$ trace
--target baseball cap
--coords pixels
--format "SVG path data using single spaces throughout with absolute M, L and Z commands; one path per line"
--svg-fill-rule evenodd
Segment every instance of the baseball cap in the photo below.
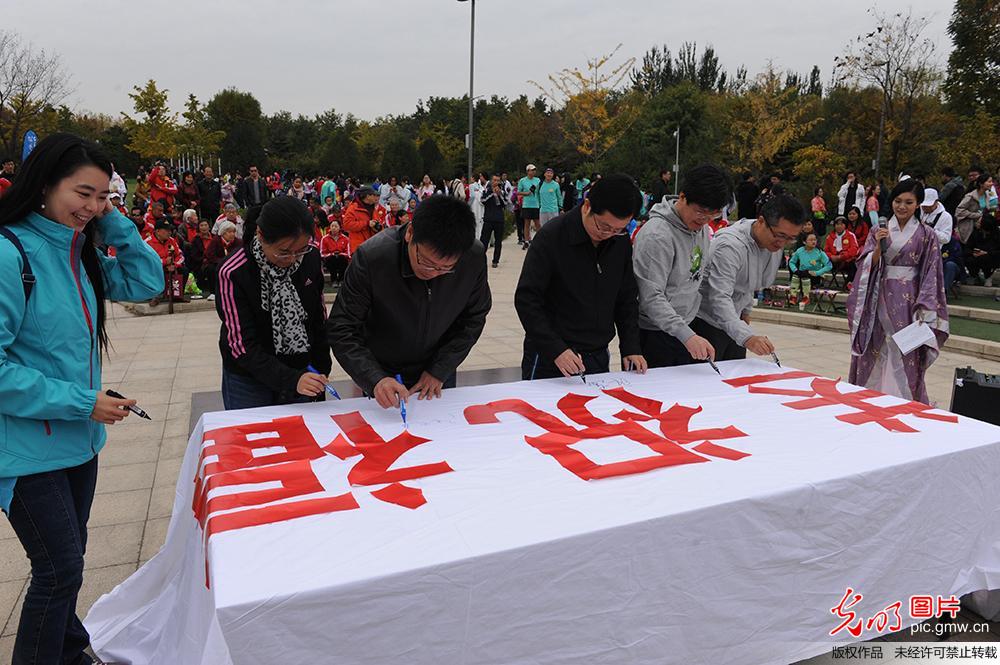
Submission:
M 939 200 L 939 195 L 937 190 L 933 188 L 924 188 L 924 198 L 921 204 L 923 206 L 931 206 L 936 204 Z
M 526 167 L 526 171 L 529 170 L 535 170 L 536 168 L 537 167 L 533 164 L 529 163 Z
M 173 226 L 170 222 L 165 219 L 158 221 L 154 226 L 154 230 L 173 230 Z

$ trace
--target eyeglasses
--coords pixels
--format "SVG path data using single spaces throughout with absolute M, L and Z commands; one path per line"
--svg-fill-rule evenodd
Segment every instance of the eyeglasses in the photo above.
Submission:
M 797 240 L 797 237 L 775 232 L 773 228 L 765 222 L 765 225 L 771 235 L 777 239 L 789 243 Z
M 441 274 L 451 274 L 455 272 L 455 264 L 449 267 L 442 267 L 427 262 L 420 256 L 419 245 L 415 244 L 414 245 L 417 264 L 428 270 Z
M 714 213 L 700 206 L 690 205 L 691 210 L 695 213 L 696 218 L 701 219 L 706 219 L 712 222 L 721 220 L 724 216 L 724 212 L 720 210 L 718 213 Z
M 612 237 L 623 236 L 627 235 L 627 228 L 618 229 L 603 222 L 597 218 L 597 216 L 592 213 L 591 214 L 594 224 L 598 232 L 604 235 L 607 235 Z
M 296 259 L 301 258 L 308 254 L 312 249 L 311 245 L 306 247 L 306 248 L 298 252 L 285 252 L 273 251 L 274 256 L 279 259 Z

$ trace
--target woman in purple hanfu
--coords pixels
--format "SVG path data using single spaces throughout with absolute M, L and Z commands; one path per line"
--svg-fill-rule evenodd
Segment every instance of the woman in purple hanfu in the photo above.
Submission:
M 914 215 L 923 198 L 923 187 L 917 180 L 907 179 L 897 184 L 890 196 L 894 215 L 888 222 L 888 227 L 872 231 L 857 261 L 858 271 L 848 303 L 852 356 L 849 379 L 851 383 L 903 398 L 929 404 L 925 383 L 925 372 L 934 361 L 949 334 L 948 316 L 939 243 L 932 229 L 919 221 Z M 933 331 L 936 343 L 922 345 L 904 356 L 892 338 L 894 334 L 917 320 L 924 321 Z M 888 245 L 883 257 L 879 240 L 887 237 Z

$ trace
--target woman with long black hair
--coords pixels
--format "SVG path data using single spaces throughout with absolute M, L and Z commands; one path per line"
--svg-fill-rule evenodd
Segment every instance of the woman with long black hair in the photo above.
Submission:
M 313 235 L 313 216 L 297 199 L 289 196 L 274 198 L 259 209 L 259 216 L 251 208 L 244 234 L 244 247 L 234 253 L 220 267 L 217 283 L 216 306 L 221 321 L 220 346 L 223 362 L 222 391 L 225 408 L 231 410 L 314 400 L 323 396 L 332 361 L 324 330 L 326 315 L 323 293 L 324 280 L 319 251 L 311 242 Z
M 164 290 L 164 278 L 159 257 L 140 237 L 135 225 L 109 204 L 111 164 L 97 145 L 69 134 L 54 134 L 41 141 L 24 163 L 17 180 L 0 202 L 0 503 L 31 563 L 31 577 L 24 599 L 12 656 L 14 664 L 47 663 L 87 664 L 93 661 L 84 653 L 90 638 L 76 614 L 77 596 L 82 583 L 89 514 L 96 487 L 98 455 L 105 443 L 105 426 L 124 419 L 133 400 L 115 399 L 101 390 L 101 360 L 107 344 L 105 299 L 145 301 Z M 98 235 L 102 243 L 115 248 L 115 258 L 97 251 Z

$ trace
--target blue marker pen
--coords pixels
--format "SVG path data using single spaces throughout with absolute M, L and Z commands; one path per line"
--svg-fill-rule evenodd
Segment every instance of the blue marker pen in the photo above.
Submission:
M 400 410 L 401 416 L 403 423 L 405 429 L 409 427 L 407 425 L 406 406 L 404 400 L 400 400 Z M 404 385 L 400 374 L 398 374 L 394 377 L 399 384 Z
M 330 383 L 325 383 L 325 391 L 338 400 L 342 399 L 340 396 Z M 322 374 L 311 365 L 308 365 L 307 368 L 308 371 L 317 374 Z

